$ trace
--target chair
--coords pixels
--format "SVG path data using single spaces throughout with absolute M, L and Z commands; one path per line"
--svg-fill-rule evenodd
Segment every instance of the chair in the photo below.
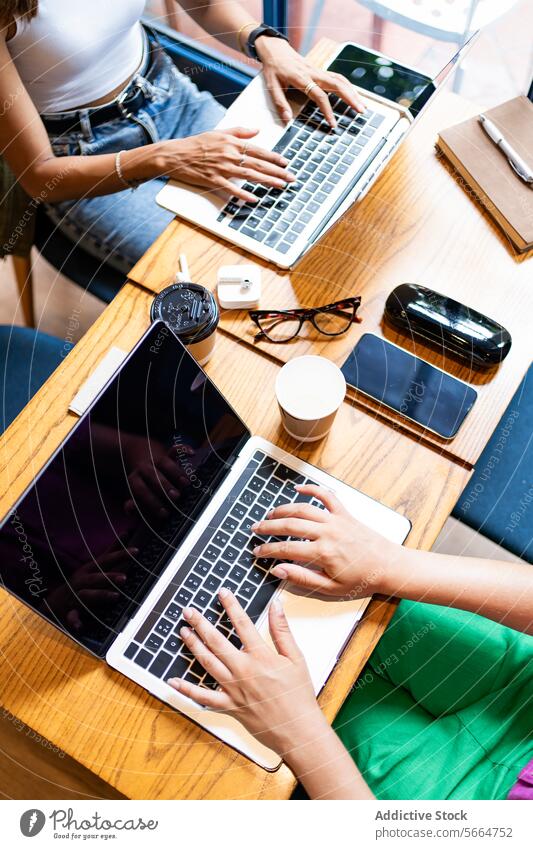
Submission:
M 36 215 L 36 222 L 34 244 L 39 253 L 55 268 L 75 283 L 106 303 L 110 302 L 124 283 L 125 275 L 108 264 L 94 257 L 74 243 L 57 228 L 43 210 L 39 209 Z M 199 89 L 211 91 L 221 103 L 228 106 L 250 81 L 253 74 L 243 63 L 239 63 L 209 48 L 202 46 L 169 28 L 149 21 L 150 28 L 157 30 L 160 42 L 171 56 L 177 67 L 184 73 L 192 77 Z M 31 257 L 13 256 L 12 261 L 25 323 L 30 327 L 34 325 L 34 307 Z
M 358 0 L 359 4 L 373 12 L 372 47 L 377 50 L 381 50 L 384 25 L 385 21 L 389 21 L 436 40 L 462 45 L 472 33 L 483 28 L 512 8 L 517 0 Z M 317 27 L 325 4 L 325 0 L 317 0 L 312 10 L 306 35 L 301 48 L 304 54 L 310 49 L 313 35 Z M 459 91 L 461 82 L 461 71 L 459 67 L 454 80 L 454 90 Z
M 521 558 L 533 564 L 533 427 L 533 363 L 521 383 L 479 459 L 474 472 L 457 503 L 452 514 L 456 518 Z

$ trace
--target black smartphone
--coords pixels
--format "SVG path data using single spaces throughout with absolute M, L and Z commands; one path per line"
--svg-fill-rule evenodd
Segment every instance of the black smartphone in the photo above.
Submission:
M 408 419 L 446 439 L 453 438 L 476 400 L 478 394 L 473 388 L 397 346 L 372 334 L 364 334 L 343 365 L 342 371 L 348 384 L 352 387 Z

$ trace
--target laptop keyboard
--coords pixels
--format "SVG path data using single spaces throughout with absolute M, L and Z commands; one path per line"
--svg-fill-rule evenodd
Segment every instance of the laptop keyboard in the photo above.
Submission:
M 362 116 L 335 95 L 328 95 L 337 121 L 336 130 L 331 129 L 320 109 L 310 100 L 288 128 L 273 150 L 289 160 L 289 167 L 298 179 L 283 189 L 271 188 L 258 184 L 244 183 L 243 188 L 260 199 L 257 204 L 245 203 L 233 197 L 222 210 L 217 220 L 282 254 L 286 254 L 307 226 L 316 219 L 317 227 L 324 216 L 324 204 L 350 169 L 359 158 L 363 167 L 366 160 L 365 147 L 384 120 L 384 116 L 369 109 Z
M 239 649 L 241 643 L 218 598 L 218 590 L 223 587 L 229 588 L 254 622 L 258 620 L 281 582 L 269 573 L 277 560 L 253 557 L 252 550 L 258 545 L 269 540 L 252 535 L 251 526 L 264 518 L 267 512 L 274 507 L 293 502 L 309 502 L 323 509 L 323 503 L 295 491 L 295 484 L 316 483 L 258 450 L 195 545 L 124 652 L 124 656 L 159 678 L 177 677 L 211 688 L 218 686 L 183 643 L 179 635 L 180 629 L 188 623 L 182 617 L 183 609 L 188 606 L 195 607 Z

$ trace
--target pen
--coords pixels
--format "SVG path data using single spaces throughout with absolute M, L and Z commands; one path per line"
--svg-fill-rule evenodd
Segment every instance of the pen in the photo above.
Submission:
M 533 186 L 533 172 L 527 164 L 514 149 L 505 138 L 493 122 L 483 114 L 479 114 L 479 118 L 480 124 L 487 135 L 506 157 L 510 165 L 519 178 L 528 184 Z

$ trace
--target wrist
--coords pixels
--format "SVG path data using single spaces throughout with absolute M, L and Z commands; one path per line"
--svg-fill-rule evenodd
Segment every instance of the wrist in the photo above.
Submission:
M 384 558 L 377 582 L 377 587 L 374 591 L 384 596 L 409 597 L 412 577 L 418 573 L 420 566 L 418 562 L 420 553 L 414 549 L 410 549 L 400 545 L 390 543 Z
M 265 34 L 258 37 L 255 42 L 255 46 L 256 52 L 262 64 L 268 64 L 269 61 L 275 61 L 275 55 L 279 55 L 279 50 L 287 48 L 291 49 L 289 42 L 283 39 L 273 37 Z
M 309 758 L 309 753 L 315 750 L 317 745 L 334 733 L 317 703 L 311 714 L 304 715 L 298 714 L 293 723 L 284 727 L 276 736 L 276 750 L 290 768 L 296 772 L 300 763 Z
M 164 152 L 164 145 L 160 142 L 141 147 L 123 151 L 121 155 L 121 169 L 125 180 L 132 183 L 145 181 L 164 174 L 167 164 Z

